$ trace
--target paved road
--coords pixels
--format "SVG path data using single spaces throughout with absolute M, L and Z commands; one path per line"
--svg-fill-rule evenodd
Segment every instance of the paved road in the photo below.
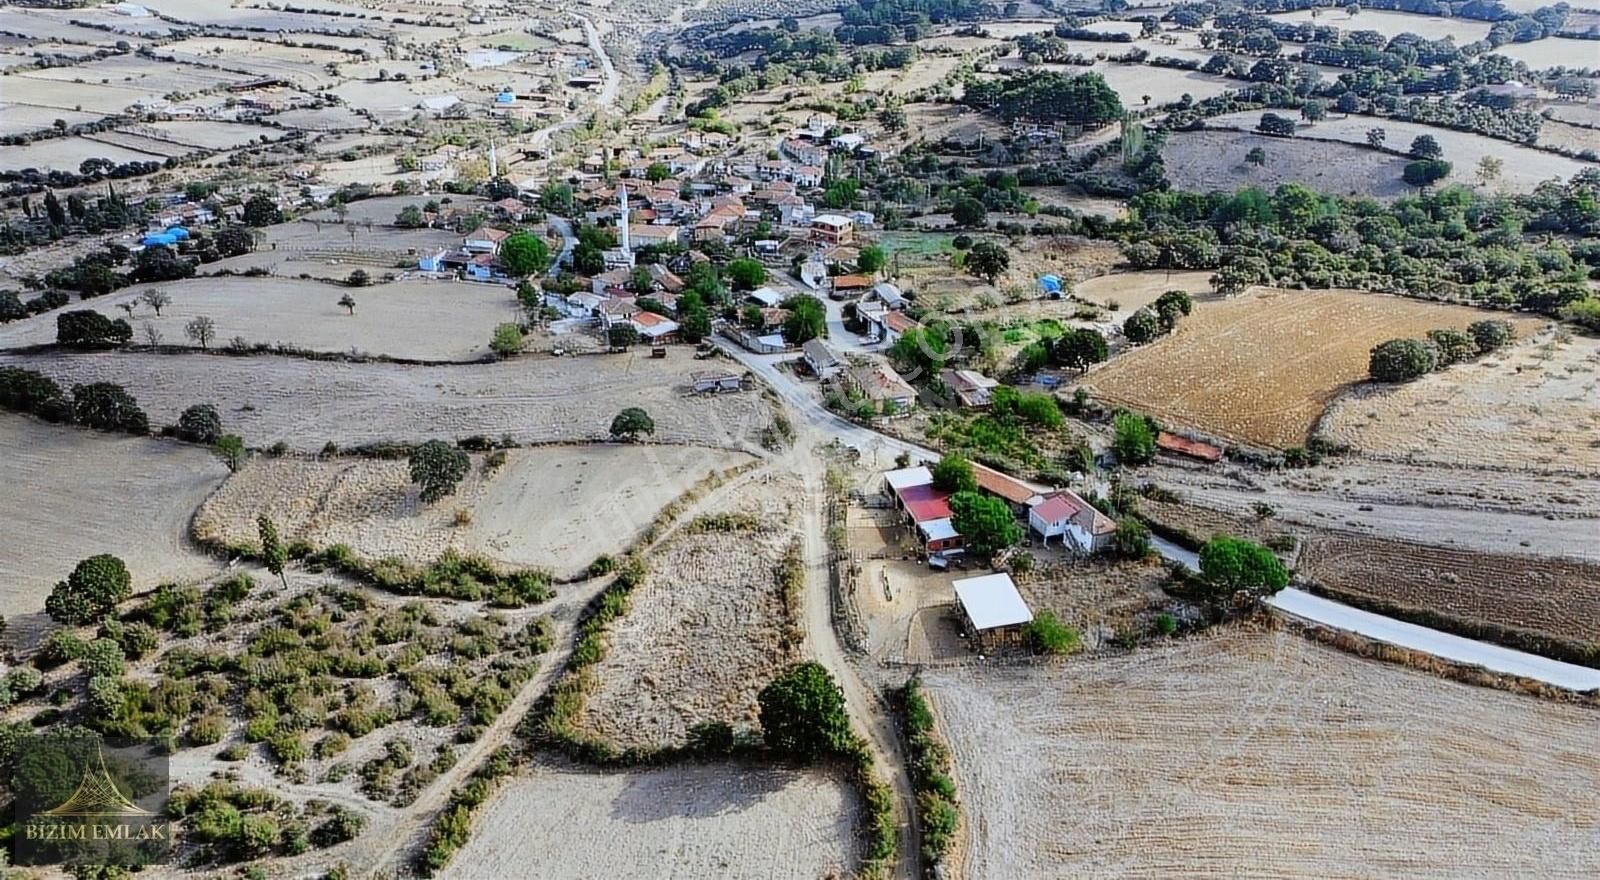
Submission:
M 1600 670 L 1581 667 L 1391 619 L 1293 589 L 1286 589 L 1267 601 L 1279 612 L 1455 662 L 1478 665 L 1495 672 L 1523 676 L 1557 686 L 1582 690 L 1600 687 Z M 730 340 L 724 340 L 726 349 L 745 366 L 760 377 L 812 425 L 868 456 L 875 466 L 887 468 L 901 451 L 909 452 L 914 459 L 938 459 L 935 451 L 885 436 L 844 419 L 825 409 L 793 374 L 778 370 L 776 364 L 794 355 L 756 355 L 741 349 Z M 1166 559 L 1198 571 L 1198 555 L 1161 538 L 1152 538 L 1152 546 Z
M 571 222 L 564 218 L 550 215 L 546 219 L 549 227 L 560 235 L 564 241 L 561 251 L 552 261 L 547 273 L 550 278 L 558 277 L 563 267 L 570 263 L 572 253 L 577 242 Z
M 620 90 L 620 78 L 611 59 L 603 47 L 598 30 L 588 17 L 578 16 L 586 34 L 589 46 L 600 62 L 605 81 L 597 103 L 601 108 L 609 108 L 615 104 Z

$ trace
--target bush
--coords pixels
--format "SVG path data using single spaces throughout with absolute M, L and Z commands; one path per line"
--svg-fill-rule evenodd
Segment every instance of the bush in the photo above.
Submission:
M 814 761 L 828 755 L 846 753 L 855 742 L 846 712 L 843 693 L 828 671 L 817 662 L 804 662 L 792 666 L 762 689 L 758 695 L 759 717 L 764 739 L 769 747 L 780 753 L 808 761 Z
M 1046 610 L 1038 613 L 1028 627 L 1028 638 L 1036 652 L 1053 655 L 1063 655 L 1073 653 L 1081 649 L 1081 638 L 1076 630 L 1060 622 L 1053 612 Z
M 422 488 L 418 496 L 425 503 L 431 503 L 453 494 L 457 484 L 467 473 L 470 468 L 470 459 L 467 454 L 440 440 L 431 440 L 418 447 L 412 453 L 409 460 L 411 480 Z
M 220 417 L 215 407 L 209 404 L 197 404 L 186 409 L 180 416 L 177 427 L 177 436 L 181 439 L 191 442 L 209 444 L 217 443 L 222 434 Z
M 1379 344 L 1370 351 L 1369 374 L 1374 381 L 1392 383 L 1411 381 L 1433 371 L 1438 366 L 1438 354 L 1432 347 L 1418 340 L 1410 339 L 1392 339 Z
M 127 598 L 131 590 L 131 578 L 125 564 L 115 556 L 103 554 L 80 561 L 67 580 L 57 584 L 46 601 L 46 613 L 59 623 L 76 626 L 99 622 L 109 615 L 116 605 Z
M 190 725 L 187 736 L 190 743 L 196 746 L 202 746 L 214 744 L 220 741 L 226 733 L 227 727 L 227 717 L 219 712 L 211 712 L 203 715 L 193 721 Z
M 1515 327 L 1507 320 L 1480 320 L 1469 325 L 1468 332 L 1474 339 L 1479 354 L 1488 354 L 1510 343 L 1515 337 Z
M 91 677 L 120 677 L 126 669 L 125 659 L 121 647 L 111 639 L 97 638 L 86 645 L 79 660 L 81 668 Z

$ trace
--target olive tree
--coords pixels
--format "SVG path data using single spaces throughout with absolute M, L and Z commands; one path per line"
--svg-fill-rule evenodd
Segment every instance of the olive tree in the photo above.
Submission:
M 417 447 L 410 455 L 409 464 L 411 480 L 421 488 L 419 497 L 425 503 L 431 503 L 453 494 L 458 483 L 467 473 L 470 468 L 470 459 L 466 453 L 442 441 L 432 440 Z
M 1438 354 L 1432 346 L 1415 339 L 1393 339 L 1380 343 L 1371 350 L 1369 360 L 1369 375 L 1374 381 L 1393 383 L 1410 381 L 1433 371 L 1438 363 Z
M 101 554 L 80 561 L 66 580 L 56 584 L 46 601 L 46 614 L 58 622 L 73 626 L 99 623 L 110 614 L 118 603 L 126 599 L 131 591 L 131 577 L 123 561 L 113 555 Z

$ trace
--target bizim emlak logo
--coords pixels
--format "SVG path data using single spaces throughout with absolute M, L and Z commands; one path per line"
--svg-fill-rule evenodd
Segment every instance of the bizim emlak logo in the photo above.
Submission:
M 163 861 L 170 851 L 171 825 L 162 812 L 168 795 L 166 758 L 159 741 L 112 741 L 82 732 L 36 735 L 18 742 L 12 765 L 11 781 L 16 797 L 16 821 L 12 835 L 12 861 L 18 865 L 47 865 L 51 864 L 141 866 Z

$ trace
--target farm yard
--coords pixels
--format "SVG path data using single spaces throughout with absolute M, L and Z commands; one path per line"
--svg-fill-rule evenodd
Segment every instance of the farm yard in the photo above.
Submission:
M 797 538 L 790 524 L 796 520 L 801 486 L 796 478 L 771 476 L 736 485 L 737 503 L 710 506 L 647 556 L 648 575 L 631 595 L 627 614 L 610 627 L 610 651 L 593 669 L 597 683 L 580 724 L 589 732 L 620 748 L 680 746 L 694 724 L 716 721 L 742 728 L 756 728 L 756 695 L 783 667 L 799 659 L 796 614 L 786 581 L 786 555 Z
M 1331 441 L 1379 458 L 1446 465 L 1538 470 L 1559 473 L 1600 474 L 1600 414 L 1595 405 L 1600 386 L 1600 344 L 1593 339 L 1545 333 L 1498 354 L 1396 387 L 1358 388 L 1335 401 L 1319 425 L 1317 432 Z
M 1172 133 L 1161 153 L 1174 187 L 1199 191 L 1226 191 L 1249 186 L 1271 190 L 1285 183 L 1304 182 L 1330 193 L 1395 199 L 1411 190 L 1401 179 L 1406 159 L 1357 146 L 1309 140 L 1274 138 L 1245 131 L 1206 130 Z M 1246 162 L 1246 153 L 1259 146 L 1267 156 L 1261 167 Z M 1216 128 L 1223 128 L 1221 116 L 1206 122 Z M 1261 114 L 1255 113 L 1246 127 L 1252 129 Z
M 1298 559 L 1297 572 L 1337 597 L 1358 602 L 1369 600 L 1455 619 L 1469 626 L 1481 623 L 1543 637 L 1553 637 L 1586 647 L 1600 657 L 1600 634 L 1592 623 L 1600 612 L 1600 565 L 1528 556 L 1495 555 L 1360 537 L 1324 535 L 1308 540 Z
M 608 439 L 611 420 L 623 407 L 642 406 L 655 418 L 654 442 L 736 448 L 756 440 L 772 419 L 766 400 L 754 394 L 726 394 L 708 398 L 690 396 L 691 375 L 708 367 L 684 354 L 662 362 L 638 350 L 628 354 L 558 358 L 525 357 L 492 364 L 425 366 L 306 360 L 298 357 L 111 353 L 30 355 L 0 354 L 0 363 L 37 370 L 65 385 L 109 380 L 126 386 L 157 424 L 172 423 L 186 407 L 207 400 L 218 407 L 225 430 L 241 435 L 250 446 L 264 448 L 280 441 L 293 451 L 318 452 L 330 441 L 344 447 L 383 442 L 508 436 L 519 444 Z
M 0 414 L 0 486 L 5 486 L 7 538 L 15 552 L 0 554 L 0 598 L 13 642 L 21 645 L 43 633 L 42 608 L 52 586 L 66 577 L 80 560 L 101 553 L 114 553 L 126 562 L 136 589 L 148 589 L 165 580 L 198 576 L 215 570 L 217 563 L 190 548 L 187 523 L 193 512 L 226 475 L 226 470 L 203 449 L 167 441 L 100 434 L 73 428 L 48 425 L 23 416 Z
M 529 772 L 508 782 L 489 802 L 473 838 L 440 876 L 442 880 L 470 880 L 490 876 L 538 876 L 598 880 L 631 875 L 647 865 L 650 875 L 664 877 L 726 877 L 795 880 L 848 876 L 857 859 L 853 842 L 859 806 L 850 786 L 820 772 L 726 765 L 690 764 L 625 773 L 600 773 L 540 762 Z
M 415 280 L 351 289 L 325 283 L 286 278 L 219 277 L 135 286 L 84 304 L 112 317 L 126 317 L 119 303 L 135 304 L 132 322 L 141 343 L 146 341 L 146 324 L 159 333 L 163 345 L 196 345 L 185 334 L 186 325 L 198 316 L 210 317 L 216 326 L 212 348 L 222 348 L 238 337 L 250 344 L 284 345 L 316 352 L 346 352 L 425 360 L 476 360 L 490 356 L 489 342 L 498 323 L 516 323 L 524 313 L 509 289 L 500 285 Z M 0 344 L 13 347 L 54 342 L 56 334 L 54 313 L 0 327 Z M 169 293 L 171 301 L 158 316 L 138 299 L 152 287 Z M 348 293 L 356 303 L 353 314 L 338 303 Z
M 1444 681 L 1416 671 L 1358 658 L 1289 633 L 1230 630 L 1121 655 L 1032 669 L 953 670 L 924 673 L 925 684 L 951 746 L 968 829 L 967 872 L 974 877 L 1241 875 L 1367 876 L 1399 872 L 1411 876 L 1593 874 L 1599 870 L 1600 793 L 1592 786 L 1600 765 L 1591 745 L 1600 711 Z
M 1172 335 L 1121 355 L 1085 376 L 1081 383 L 1098 398 L 1227 439 L 1278 449 L 1303 445 L 1324 409 L 1346 385 L 1365 379 L 1370 348 L 1388 338 L 1421 335 L 1431 328 L 1462 327 L 1489 314 L 1475 309 L 1348 291 L 1290 291 L 1258 289 L 1231 300 L 1198 303 L 1193 314 Z M 1524 333 L 1536 322 L 1520 319 L 1520 328 Z
M 1257 141 L 1268 150 L 1270 164 L 1274 144 L 1287 145 L 1312 138 L 1342 141 L 1369 155 L 1395 158 L 1403 168 L 1406 158 L 1366 148 L 1367 132 L 1375 127 L 1386 131 L 1386 149 L 1405 152 L 1415 137 L 1428 135 L 1436 139 L 1443 151 L 1443 158 L 1454 165 L 1451 182 L 1470 183 L 1476 181 L 1475 170 L 1482 157 L 1490 156 L 1504 161 L 1500 177 L 1488 188 L 1497 192 L 1530 192 L 1541 182 L 1554 178 L 1566 179 L 1586 168 L 1597 169 L 1600 165 L 1476 134 L 1386 118 L 1353 115 L 1339 117 L 1331 116 L 1313 125 L 1300 127 L 1296 138 L 1286 139 L 1257 136 Z M 1262 115 L 1258 110 L 1215 116 L 1205 121 L 1209 128 L 1248 131 L 1255 129 Z M 1314 147 L 1325 157 L 1332 145 L 1318 142 Z M 1336 192 L 1345 192 L 1321 181 L 1320 188 Z M 1315 176 L 1305 175 L 1302 180 L 1319 184 Z M 1412 189 L 1401 182 L 1403 191 Z M 1393 179 L 1400 181 L 1398 169 Z M 1243 150 L 1237 154 L 1242 162 Z
M 486 557 L 509 566 L 542 568 L 563 577 L 578 573 L 599 555 L 621 553 L 666 505 L 712 471 L 728 468 L 746 459 L 737 453 L 689 447 L 596 445 L 509 450 L 500 466 L 486 465 L 485 456 L 475 455 L 473 467 L 452 496 L 431 505 L 420 503 L 405 460 L 256 457 L 210 497 L 195 516 L 194 529 L 198 539 L 228 545 L 248 544 L 255 539 L 257 516 L 270 515 L 288 540 L 304 540 L 319 549 L 343 542 L 365 559 L 396 557 L 419 563 L 431 562 L 447 550 Z M 458 511 L 466 511 L 468 522 L 456 522 Z

